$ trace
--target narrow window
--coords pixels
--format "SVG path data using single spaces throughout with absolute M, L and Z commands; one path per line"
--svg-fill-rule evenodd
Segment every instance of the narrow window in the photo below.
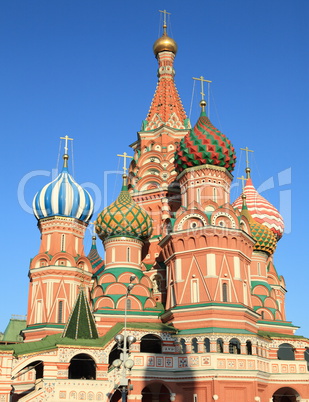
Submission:
M 51 242 L 51 235 L 49 234 L 48 233 L 47 238 L 46 250 L 49 251 Z
M 37 302 L 36 317 L 36 323 L 41 323 L 42 321 L 42 300 L 38 300 Z
M 129 254 L 131 254 L 130 251 L 131 251 L 129 246 L 127 249 L 127 261 L 130 262 L 131 255 Z
M 228 300 L 228 296 L 227 283 L 223 283 L 222 286 L 222 298 L 223 302 L 227 302 Z
M 171 289 L 171 307 L 172 307 L 176 305 L 176 300 L 174 287 L 172 284 Z
M 194 394 L 193 397 L 193 402 L 198 402 L 198 399 L 197 394 Z
M 217 190 L 214 186 L 213 191 L 213 201 L 216 202 L 217 202 Z
M 196 279 L 192 279 L 191 286 L 191 302 L 194 303 L 198 303 L 199 301 L 199 295 L 198 280 Z
M 258 274 L 260 277 L 261 273 L 260 264 L 258 261 L 257 266 Z
M 61 251 L 65 251 L 65 236 L 63 233 L 61 236 Z
M 63 321 L 63 301 L 59 301 L 58 306 L 58 317 L 57 321 L 58 323 L 62 323 Z
M 111 251 L 111 262 L 115 262 L 115 247 L 113 247 Z
M 197 202 L 200 203 L 201 202 L 200 199 L 200 188 L 198 188 L 197 191 Z

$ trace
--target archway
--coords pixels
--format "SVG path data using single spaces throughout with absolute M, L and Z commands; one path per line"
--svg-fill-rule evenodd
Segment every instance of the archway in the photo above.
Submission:
M 273 394 L 272 401 L 275 402 L 297 402 L 299 394 L 293 389 L 289 387 L 284 387 L 279 389 Z
M 280 344 L 278 349 L 277 356 L 279 360 L 295 360 L 295 358 L 294 349 L 292 345 L 288 343 L 284 343 Z
M 78 354 L 73 357 L 70 362 L 69 371 L 69 379 L 86 379 L 95 380 L 96 378 L 96 366 L 95 362 L 92 358 L 92 357 L 86 354 Z
M 171 393 L 165 385 L 160 383 L 153 383 L 145 387 L 142 391 L 142 402 L 170 402 L 171 400 Z
M 161 338 L 155 335 L 149 334 L 144 336 L 141 339 L 140 348 L 140 352 L 145 353 L 162 353 L 162 345 Z

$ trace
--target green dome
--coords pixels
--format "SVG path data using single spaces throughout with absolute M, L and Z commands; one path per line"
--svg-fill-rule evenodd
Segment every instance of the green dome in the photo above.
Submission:
M 107 207 L 99 214 L 95 223 L 95 230 L 101 240 L 104 240 L 111 237 L 117 237 L 121 236 L 141 239 L 142 240 L 148 239 L 151 235 L 152 231 L 152 222 L 147 212 L 136 203 L 133 200 L 128 191 L 126 183 L 124 183 L 121 191 L 117 199 L 111 205 Z
M 204 110 L 202 110 L 201 114 L 196 124 L 180 142 L 175 153 L 175 167 L 177 172 L 180 173 L 184 170 L 191 167 L 205 165 L 205 164 L 223 167 L 232 172 L 235 165 L 236 157 L 234 149 L 229 139 L 222 133 L 212 125 Z

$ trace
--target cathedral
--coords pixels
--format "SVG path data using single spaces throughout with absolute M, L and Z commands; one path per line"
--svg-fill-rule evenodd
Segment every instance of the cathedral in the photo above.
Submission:
M 277 243 L 284 234 L 284 223 L 279 211 L 256 191 L 248 164 L 242 194 L 235 201 L 229 198 L 236 158 L 235 150 L 230 140 L 212 124 L 207 115 L 205 101 L 202 95 L 199 118 L 191 124 L 184 109 L 175 84 L 174 60 L 177 52 L 177 44 L 168 34 L 165 22 L 162 34 L 152 47 L 158 63 L 158 82 L 149 110 L 135 141 L 131 145 L 133 157 L 124 154 L 124 170 L 122 187 L 117 199 L 94 217 L 92 196 L 75 181 L 70 172 L 69 137 L 64 137 L 65 145 L 61 173 L 33 196 L 33 212 L 37 220 L 41 240 L 38 252 L 30 261 L 27 320 L 11 319 L 0 343 L 0 402 L 52 401 L 209 402 L 284 402 L 309 401 L 309 339 L 295 334 L 297 327 L 285 318 L 286 283 L 273 263 Z M 83 250 L 84 235 L 90 220 L 94 221 L 95 233 L 90 250 Z M 104 260 L 100 255 L 96 246 L 101 241 L 105 251 Z

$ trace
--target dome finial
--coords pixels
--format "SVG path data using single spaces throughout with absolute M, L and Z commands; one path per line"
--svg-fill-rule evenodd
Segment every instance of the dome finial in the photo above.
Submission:
M 68 142 L 69 140 L 73 141 L 73 138 L 69 138 L 67 134 L 65 137 L 61 137 L 59 138 L 65 140 L 64 152 L 65 152 L 63 156 L 64 162 L 64 163 L 63 167 L 66 168 L 68 167 L 68 161 L 69 157 L 68 152 Z
M 249 150 L 249 148 L 247 147 L 245 148 L 239 148 L 242 150 L 246 152 L 246 168 L 245 170 L 246 174 L 246 178 L 249 179 L 250 179 L 250 174 L 251 170 L 249 166 L 249 157 L 248 153 L 251 152 L 253 153 L 254 152 L 253 150 Z
M 167 36 L 167 24 L 166 17 L 167 15 L 171 15 L 171 13 L 170 13 L 165 10 L 159 10 L 159 12 L 163 13 L 163 35 Z
M 175 41 L 167 35 L 167 28 L 166 15 L 171 15 L 171 13 L 170 13 L 165 10 L 159 10 L 159 12 L 163 13 L 163 36 L 156 40 L 156 41 L 153 46 L 153 50 L 156 57 L 157 57 L 158 53 L 165 51 L 173 52 L 175 56 L 177 52 L 177 45 Z
M 204 83 L 205 82 L 209 83 L 208 84 L 208 102 L 209 104 L 210 92 L 210 83 L 213 81 L 207 80 L 202 76 L 201 76 L 198 78 L 192 77 L 193 79 L 201 82 L 201 93 L 200 91 L 201 97 L 200 105 L 202 109 L 203 114 L 204 113 L 206 113 L 206 106 L 207 104 L 205 100 Z

